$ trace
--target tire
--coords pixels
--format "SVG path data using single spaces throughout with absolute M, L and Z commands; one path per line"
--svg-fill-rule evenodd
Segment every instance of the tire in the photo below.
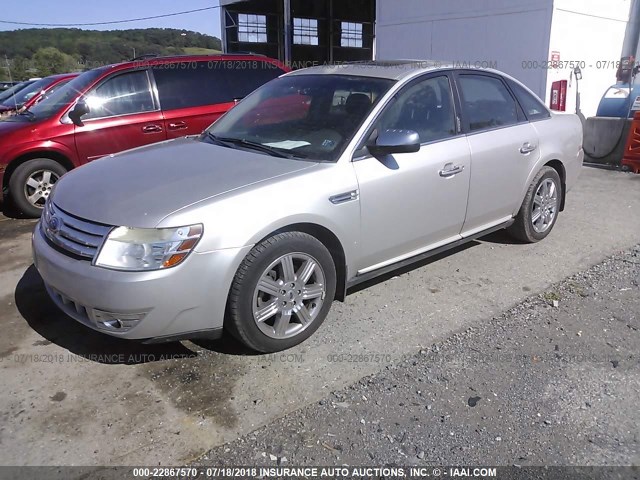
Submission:
M 563 193 L 561 180 L 556 170 L 545 166 L 538 173 L 530 185 L 521 207 L 513 223 L 507 230 L 510 235 L 516 239 L 528 243 L 535 243 L 547 237 L 553 228 L 558 218 Z
M 23 214 L 28 217 L 36 218 L 40 216 L 43 207 L 46 199 L 49 195 L 53 186 L 58 179 L 68 171 L 62 165 L 53 160 L 45 158 L 38 158 L 26 162 L 17 167 L 11 176 L 9 182 L 9 195 L 15 207 Z
M 313 236 L 300 232 L 287 232 L 272 236 L 254 247 L 243 261 L 236 274 L 230 290 L 225 327 L 231 334 L 248 347 L 258 352 L 269 353 L 288 349 L 306 340 L 318 329 L 328 314 L 335 295 L 336 283 L 336 269 L 331 255 L 325 246 Z

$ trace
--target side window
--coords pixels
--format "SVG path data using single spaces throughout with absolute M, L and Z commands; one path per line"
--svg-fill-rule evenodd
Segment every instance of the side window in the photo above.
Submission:
M 147 71 L 135 71 L 112 77 L 88 94 L 86 100 L 90 110 L 85 119 L 109 117 L 130 114 L 146 112 L 155 110 L 153 98 L 151 94 Z
M 419 134 L 421 143 L 436 141 L 456 135 L 455 116 L 450 84 L 448 76 L 438 76 L 421 81 L 402 90 L 382 114 L 377 123 L 378 130 L 396 129 L 413 130 Z
M 220 94 L 220 85 L 208 77 L 208 62 L 200 62 L 196 64 L 189 62 L 176 64 L 165 64 L 154 66 L 152 70 L 157 86 L 161 109 L 170 110 L 201 106 L 210 103 L 220 103 L 224 101 Z
M 263 84 L 283 74 L 285 72 L 272 64 L 258 60 L 240 61 L 229 60 L 229 61 L 190 62 L 153 66 L 153 71 L 159 93 L 161 108 L 165 110 L 171 110 L 232 102 L 237 99 L 241 99 Z
M 226 68 L 218 71 L 224 78 L 223 82 L 228 90 L 228 97 L 232 101 L 235 99 L 242 99 L 264 84 L 286 73 L 274 64 L 262 61 L 250 61 L 239 61 L 230 66 L 234 68 Z
M 511 81 L 509 83 L 516 97 L 527 117 L 530 121 L 543 119 L 550 117 L 550 113 L 541 101 L 533 95 L 517 82 Z
M 462 74 L 459 78 L 463 106 L 470 125 L 470 130 L 474 131 L 511 125 L 518 123 L 518 109 L 515 101 L 501 80 L 494 77 L 479 75 L 470 75 Z

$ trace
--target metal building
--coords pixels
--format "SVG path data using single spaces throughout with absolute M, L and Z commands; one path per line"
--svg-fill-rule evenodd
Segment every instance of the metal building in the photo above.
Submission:
M 363 60 L 370 60 L 374 58 L 375 0 L 249 0 L 243 1 L 221 0 L 221 19 L 223 42 L 226 53 L 249 51 L 278 58 L 295 67 L 318 63 Z
M 221 0 L 221 13 L 223 44 L 227 52 L 250 51 L 278 58 L 297 68 L 325 62 L 358 61 L 396 59 L 423 59 L 451 61 L 462 66 L 493 67 L 517 77 L 549 104 L 553 96 L 552 86 L 562 84 L 566 111 L 576 111 L 579 107 L 585 116 L 595 115 L 598 103 L 609 86 L 615 82 L 631 5 L 638 0 L 255 0 Z M 575 67 L 580 67 L 580 75 L 576 78 Z

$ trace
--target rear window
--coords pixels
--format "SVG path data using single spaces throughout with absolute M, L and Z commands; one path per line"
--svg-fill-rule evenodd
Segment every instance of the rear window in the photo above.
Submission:
M 156 65 L 152 68 L 157 86 L 162 110 L 171 110 L 208 105 L 227 103 L 242 99 L 257 88 L 271 80 L 285 73 L 282 69 L 273 64 L 257 60 L 238 61 L 233 59 L 223 61 L 195 62 L 186 62 L 175 64 Z
M 527 117 L 530 121 L 548 118 L 550 117 L 550 113 L 541 101 L 524 88 L 518 83 L 513 81 L 509 81 L 511 88 Z

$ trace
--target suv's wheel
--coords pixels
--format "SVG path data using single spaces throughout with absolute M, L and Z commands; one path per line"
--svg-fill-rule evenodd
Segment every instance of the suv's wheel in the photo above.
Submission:
M 11 176 L 9 183 L 9 195 L 15 206 L 24 214 L 30 217 L 36 217 L 40 216 L 44 204 L 51 191 L 53 186 L 67 170 L 60 164 L 53 160 L 45 158 L 38 158 L 26 162 L 17 167 Z
M 314 237 L 302 232 L 287 232 L 272 236 L 254 247 L 244 260 L 237 272 L 230 291 L 226 327 L 236 338 L 252 349 L 262 352 L 273 352 L 287 349 L 304 341 L 317 330 L 327 315 L 335 295 L 336 275 L 334 262 L 327 248 Z
M 513 225 L 507 230 L 513 237 L 524 242 L 533 243 L 542 240 L 550 233 L 556 222 L 560 208 L 562 196 L 562 186 L 560 178 L 556 170 L 550 167 L 543 167 L 530 185 L 522 205 Z

